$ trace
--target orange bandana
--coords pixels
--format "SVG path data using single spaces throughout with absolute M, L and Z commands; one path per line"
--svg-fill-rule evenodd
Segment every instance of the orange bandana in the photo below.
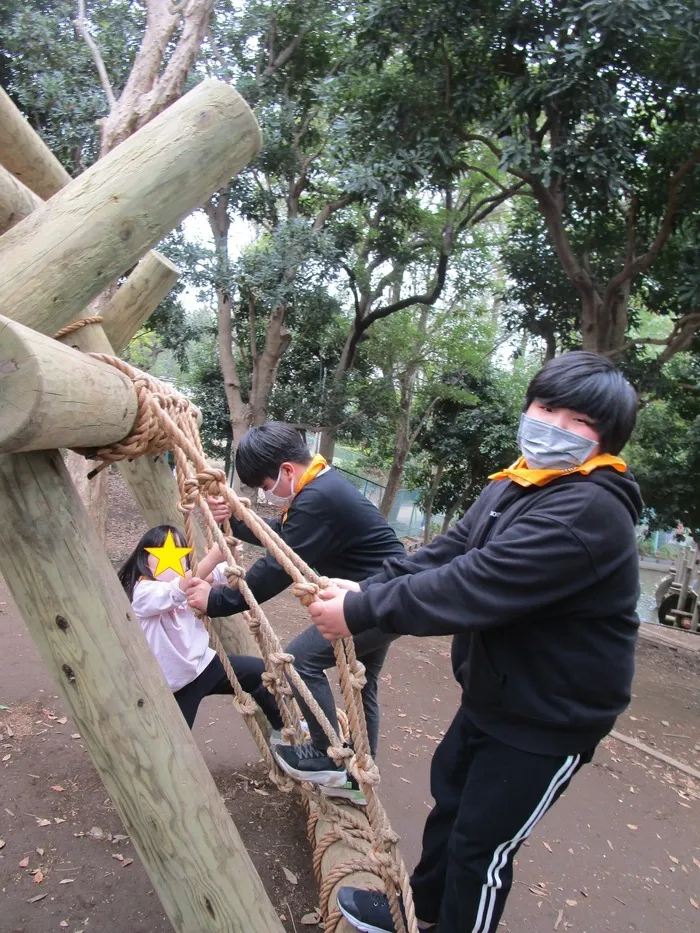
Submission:
M 318 453 L 313 458 L 310 464 L 300 478 L 296 486 L 295 497 L 300 493 L 302 489 L 322 472 L 328 468 L 328 464 L 325 458 Z M 290 503 L 283 511 L 282 522 L 283 524 L 286 520 L 289 509 L 293 503 Z
M 553 469 L 529 469 L 526 465 L 526 461 L 522 456 L 510 467 L 489 476 L 489 480 L 509 479 L 523 487 L 532 486 L 544 486 L 556 478 L 574 473 L 580 473 L 587 475 L 599 467 L 610 466 L 620 472 L 625 472 L 627 468 L 626 462 L 619 457 L 608 454 L 600 454 L 588 460 L 581 466 L 565 470 Z

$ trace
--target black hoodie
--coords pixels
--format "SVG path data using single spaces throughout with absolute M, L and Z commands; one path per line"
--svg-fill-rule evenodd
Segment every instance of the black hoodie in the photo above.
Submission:
M 631 474 L 604 467 L 587 475 L 572 473 L 541 487 L 522 487 L 506 479 L 492 482 L 453 530 L 406 560 L 386 560 L 382 573 L 363 581 L 360 593 L 347 593 L 345 604 L 346 623 L 353 634 L 375 625 L 388 632 L 421 636 L 453 635 L 452 658 L 454 673 L 462 688 L 462 704 L 477 728 L 516 748 L 541 754 L 568 755 L 589 749 L 608 733 L 630 700 L 638 625 L 639 572 L 635 528 L 642 505 L 639 489 Z

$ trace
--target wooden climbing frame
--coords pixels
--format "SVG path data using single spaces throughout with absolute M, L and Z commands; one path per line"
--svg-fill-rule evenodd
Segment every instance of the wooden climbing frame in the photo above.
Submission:
M 0 96 L 0 163 L 18 183 L 0 187 L 12 193 L 11 210 L 0 211 L 0 223 L 12 228 L 0 238 L 0 567 L 27 625 L 52 673 L 176 930 L 209 933 L 227 930 L 279 931 L 282 927 L 160 672 L 65 468 L 59 447 L 118 462 L 149 525 L 182 522 L 176 503 L 185 508 L 185 526 L 192 543 L 201 546 L 188 510 L 198 504 L 204 511 L 210 540 L 217 539 L 228 559 L 231 584 L 239 586 L 251 608 L 242 619 L 209 634 L 225 665 L 227 651 L 256 654 L 255 631 L 267 665 L 266 684 L 277 697 L 289 734 L 299 718 L 289 686 L 292 681 L 312 710 L 316 706 L 248 588 L 243 574 L 205 503 L 207 494 L 221 493 L 288 571 L 303 602 L 308 602 L 324 583 L 225 486 L 223 474 L 208 469 L 199 441 L 196 412 L 173 390 L 133 371 L 115 357 L 170 287 L 178 271 L 156 253 L 149 252 L 97 318 L 85 307 L 110 280 L 124 273 L 181 219 L 240 169 L 259 149 L 259 132 L 253 116 L 237 93 L 221 82 L 205 81 L 73 182 L 20 117 L 6 95 Z M 398 929 L 402 929 L 396 891 L 403 891 L 410 927 L 415 928 L 408 878 L 376 791 L 378 772 L 369 755 L 360 696 L 362 672 L 350 640 L 335 649 L 357 754 L 344 747 L 316 707 L 336 757 L 345 759 L 367 794 L 369 819 L 355 808 L 322 801 L 308 784 L 302 787 L 328 931 L 349 929 L 331 905 L 340 883 L 387 887 Z M 286 791 L 295 786 L 275 766 L 249 698 L 238 688 L 235 701 L 251 728 L 276 783 Z M 179 486 L 160 456 L 167 448 L 175 451 Z M 19 138 L 28 157 L 23 163 Z

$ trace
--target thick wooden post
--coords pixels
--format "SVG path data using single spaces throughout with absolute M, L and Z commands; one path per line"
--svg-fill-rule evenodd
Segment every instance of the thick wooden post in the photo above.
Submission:
M 6 169 L 0 163 L 0 236 L 43 204 L 42 200 Z
M 4 90 L 0 86 L 0 163 L 26 186 L 42 199 L 47 200 L 70 181 L 70 176 L 14 104 Z
M 143 324 L 169 292 L 179 277 L 179 270 L 167 257 L 155 251 L 150 251 L 138 264 L 102 310 L 104 332 L 112 347 L 115 355 L 120 355 Z
M 96 767 L 177 933 L 282 933 L 283 928 L 219 794 L 206 765 L 163 678 L 58 452 L 0 455 L 0 570 L 89 750 Z
M 2 280 L 0 284 L 0 312 L 44 333 L 54 333 L 69 322 L 110 282 L 127 269 L 189 213 L 226 182 L 259 151 L 261 137 L 255 118 L 240 94 L 222 82 L 207 79 L 74 180 L 0 239 L 2 254 Z

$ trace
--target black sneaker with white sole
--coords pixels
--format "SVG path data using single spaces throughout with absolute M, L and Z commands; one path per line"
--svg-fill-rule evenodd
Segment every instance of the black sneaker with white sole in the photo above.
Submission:
M 363 933 L 395 933 L 395 928 L 387 896 L 383 892 L 373 891 L 350 887 L 341 887 L 338 892 L 337 903 L 342 914 L 353 927 Z M 402 902 L 400 902 L 405 924 L 406 920 Z
M 288 746 L 279 745 L 275 746 L 272 751 L 281 769 L 290 776 L 300 781 L 306 781 L 327 786 L 342 787 L 347 783 L 347 774 L 345 768 L 336 764 L 328 755 L 316 748 L 311 743 L 302 745 Z

